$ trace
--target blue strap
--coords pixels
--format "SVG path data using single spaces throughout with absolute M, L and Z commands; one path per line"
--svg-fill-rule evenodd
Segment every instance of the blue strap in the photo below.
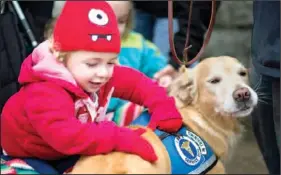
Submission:
M 23 160 L 29 165 L 34 168 L 34 170 L 41 174 L 61 174 L 58 171 L 49 164 L 46 161 L 34 158 L 24 158 Z
M 50 163 L 59 173 L 60 174 L 64 173 L 67 170 L 72 167 L 73 167 L 80 157 L 81 156 L 75 155 L 74 156 L 70 156 L 65 158 L 53 161 L 49 161 L 49 165 Z

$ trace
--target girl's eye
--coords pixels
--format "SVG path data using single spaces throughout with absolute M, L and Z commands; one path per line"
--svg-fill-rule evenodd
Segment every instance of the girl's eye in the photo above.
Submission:
M 117 22 L 120 24 L 125 24 L 126 22 L 126 20 L 121 20 Z
M 115 63 L 114 62 L 110 62 L 110 63 L 107 64 L 109 65 L 115 65 Z
M 89 67 L 95 67 L 97 64 L 96 63 L 92 64 L 94 63 L 87 63 L 85 64 Z

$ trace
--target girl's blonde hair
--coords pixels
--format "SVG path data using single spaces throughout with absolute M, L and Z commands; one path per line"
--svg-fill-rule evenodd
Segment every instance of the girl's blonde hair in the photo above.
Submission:
M 53 39 L 53 32 L 56 21 L 56 18 L 52 18 L 52 20 L 51 18 L 47 24 L 46 23 L 44 34 L 44 38 L 47 40 L 49 40 L 49 47 L 50 51 L 56 58 L 59 62 L 61 62 L 65 63 L 66 58 L 73 52 L 67 51 L 69 52 L 58 51 L 56 48 L 56 44 Z
M 58 51 L 55 46 L 57 44 L 55 44 L 53 39 L 51 38 L 48 40 L 50 41 L 49 44 L 49 49 L 52 54 L 56 57 L 57 61 L 64 63 L 66 63 L 66 61 L 67 57 L 74 51 Z

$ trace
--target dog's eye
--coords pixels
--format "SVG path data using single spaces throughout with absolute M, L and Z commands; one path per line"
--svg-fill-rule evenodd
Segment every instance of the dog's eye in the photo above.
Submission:
M 221 80 L 221 78 L 217 77 L 215 78 L 214 78 L 208 81 L 212 84 L 216 84 L 220 82 Z
M 240 71 L 239 74 L 241 76 L 246 76 L 247 74 L 247 72 L 245 71 Z

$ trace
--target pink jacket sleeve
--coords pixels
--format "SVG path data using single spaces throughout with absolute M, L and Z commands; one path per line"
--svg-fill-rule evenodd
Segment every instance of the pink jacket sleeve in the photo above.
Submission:
M 27 94 L 33 94 L 26 100 L 25 107 L 26 113 L 33 127 L 44 141 L 57 151 L 67 155 L 79 154 L 82 155 L 92 155 L 109 152 L 113 150 L 115 145 L 114 140 L 114 136 L 117 129 L 116 125 L 112 122 L 104 122 L 97 124 L 93 123 L 81 124 L 75 117 L 74 103 L 72 97 L 63 89 L 55 84 L 47 83 L 37 83 L 33 85 L 29 85 Z
M 174 98 L 168 96 L 166 90 L 158 85 L 157 83 L 153 81 L 142 73 L 134 69 L 128 67 L 122 66 L 115 66 L 112 79 L 109 81 L 110 87 L 115 87 L 115 90 L 112 96 L 116 97 L 131 101 L 132 102 L 147 107 L 152 115 L 152 118 L 157 121 L 177 118 L 181 118 L 180 114 L 176 108 Z

